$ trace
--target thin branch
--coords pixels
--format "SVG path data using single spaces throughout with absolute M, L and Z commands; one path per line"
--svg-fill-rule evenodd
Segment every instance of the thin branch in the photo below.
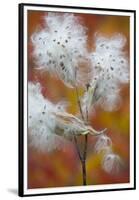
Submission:
M 76 136 L 74 134 L 74 140 L 76 148 L 79 158 L 81 162 L 82 168 L 82 173 L 83 181 L 83 185 L 86 185 L 86 159 L 85 161 L 84 157 L 82 157 L 80 152 L 77 140 Z
M 86 185 L 87 184 L 86 177 L 86 161 L 84 159 L 82 162 L 82 167 L 83 181 L 83 185 Z
M 85 139 L 84 150 L 84 155 L 83 156 L 85 161 L 86 161 L 87 149 L 87 147 L 88 135 L 85 135 Z
M 86 178 L 87 180 L 86 175 L 86 165 L 87 151 L 87 150 L 88 136 L 89 135 L 85 135 L 84 147 L 83 158 L 84 160 L 82 168 L 83 166 L 83 184 L 86 185 Z M 88 110 L 86 106 L 86 122 L 88 125 Z M 87 85 L 87 89 L 88 91 L 88 87 Z
M 75 88 L 75 89 L 77 97 L 77 101 L 80 111 L 81 116 L 83 120 L 84 121 L 85 121 L 82 109 L 80 99 L 78 89 L 76 85 Z
M 74 134 L 74 140 L 77 152 L 79 157 L 81 161 L 83 160 L 80 152 L 77 140 L 76 136 Z
M 83 181 L 83 185 L 86 185 L 86 162 L 87 146 L 87 135 L 85 135 L 85 139 L 84 148 L 83 156 L 82 157 L 78 146 L 78 145 L 76 137 L 74 137 L 75 142 L 77 150 L 82 166 L 82 171 Z M 75 84 L 75 88 L 77 99 L 77 101 L 80 112 L 82 119 L 84 122 L 85 124 L 85 119 L 83 113 L 81 104 L 78 90 L 77 86 Z M 77 74 L 76 73 L 75 71 L 75 78 Z
M 86 122 L 88 123 L 89 116 L 88 115 L 88 109 L 86 104 Z M 90 86 L 89 84 L 86 84 L 86 86 L 87 92 Z

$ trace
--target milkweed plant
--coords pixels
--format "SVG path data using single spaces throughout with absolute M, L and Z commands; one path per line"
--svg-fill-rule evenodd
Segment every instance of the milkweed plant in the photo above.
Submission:
M 75 115 L 67 112 L 67 106 L 69 102 L 61 100 L 61 102 L 53 103 L 43 96 L 41 92 L 41 84 L 38 82 L 28 82 L 28 102 L 29 106 L 28 117 L 28 122 L 30 145 L 40 150 L 49 152 L 55 149 L 61 149 L 65 146 L 66 142 L 75 144 L 75 146 L 81 164 L 83 185 L 88 184 L 86 179 L 87 175 L 86 166 L 87 156 L 88 136 L 97 138 L 96 143 L 93 149 L 95 153 L 103 153 L 102 162 L 102 167 L 108 174 L 114 171 L 115 175 L 119 172 L 123 164 L 122 158 L 113 151 L 111 138 L 107 136 L 107 129 L 105 126 L 103 130 L 95 130 L 90 123 L 89 118 L 92 113 L 98 106 L 108 112 L 116 110 L 121 100 L 120 93 L 121 85 L 129 82 L 129 76 L 128 61 L 124 47 L 126 43 L 126 38 L 121 34 L 117 33 L 110 37 L 104 36 L 97 32 L 92 38 L 93 49 L 88 51 L 87 44 L 87 28 L 81 24 L 81 19 L 73 14 L 63 14 L 53 13 L 49 12 L 44 18 L 44 26 L 40 29 L 34 32 L 30 39 L 33 46 L 33 57 L 36 64 L 36 70 L 39 70 L 43 73 L 48 72 L 49 74 L 61 80 L 66 87 L 70 88 L 76 92 L 78 107 L 78 113 Z M 82 151 L 79 146 L 79 140 L 81 136 L 83 138 Z M 80 96 L 79 88 L 80 88 L 85 92 Z

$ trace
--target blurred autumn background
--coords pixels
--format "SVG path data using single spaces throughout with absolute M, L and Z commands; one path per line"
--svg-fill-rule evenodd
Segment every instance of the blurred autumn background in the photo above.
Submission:
M 90 116 L 90 123 L 98 130 L 106 128 L 108 129 L 107 134 L 112 139 L 114 152 L 118 153 L 124 161 L 124 168 L 118 175 L 108 174 L 101 169 L 101 155 L 96 154 L 93 150 L 95 139 L 89 138 L 87 165 L 87 185 L 102 184 L 125 183 L 129 182 L 129 134 L 129 85 L 124 85 L 121 91 L 122 100 L 120 108 L 116 111 L 112 112 L 106 112 L 101 109 L 97 108 L 96 112 Z M 65 146 L 63 151 L 56 151 L 49 153 L 43 153 L 29 147 L 28 148 L 28 188 L 44 188 L 49 187 L 72 186 L 82 185 L 81 166 L 74 144 Z M 66 100 L 70 102 L 68 109 L 68 113 L 77 114 L 77 104 L 75 91 L 64 86 L 62 82 L 50 76 L 47 72 L 43 73 L 34 69 L 35 65 L 32 56 L 32 46 L 30 40 L 30 36 L 39 28 L 44 26 L 43 16 L 48 14 L 42 11 L 28 11 L 28 81 L 40 82 L 42 86 L 42 94 L 54 103 L 62 99 Z M 83 19 L 80 22 L 88 28 L 88 47 L 89 49 L 93 47 L 93 36 L 96 32 L 101 33 L 107 36 L 110 36 L 116 33 L 121 33 L 127 37 L 127 44 L 125 49 L 129 55 L 129 18 L 124 16 L 112 16 L 85 14 L 75 14 Z

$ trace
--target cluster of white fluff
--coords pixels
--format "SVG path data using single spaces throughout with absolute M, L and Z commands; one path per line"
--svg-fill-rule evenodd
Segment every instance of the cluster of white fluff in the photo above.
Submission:
M 31 145 L 39 149 L 44 150 L 50 151 L 54 149 L 58 149 L 61 148 L 65 141 L 66 143 L 65 139 L 70 140 L 72 140 L 73 136 L 77 136 L 83 134 L 87 134 L 91 131 L 91 134 L 96 134 L 90 126 L 86 126 L 83 121 L 65 111 L 65 104 L 61 102 L 56 104 L 56 105 L 51 103 L 51 102 L 42 96 L 41 92 L 41 88 L 39 83 L 35 84 L 31 83 L 28 83 L 28 103 L 29 107 L 28 114 L 28 123 L 30 142 Z
M 51 113 L 61 110 L 61 111 L 65 109 L 64 107 L 61 103 L 56 105 L 52 104 L 51 102 L 44 98 L 42 94 L 41 93 L 41 88 L 39 83 L 35 84 L 31 83 L 28 83 L 28 125 L 29 131 L 30 145 L 42 150 L 45 150 L 50 151 L 56 148 L 61 148 L 63 144 L 64 140 L 61 140 L 61 138 L 55 134 L 55 130 L 56 124 L 55 116 Z
M 102 166 L 104 170 L 108 173 L 112 173 L 116 175 L 117 174 L 120 172 L 123 166 L 123 162 L 119 155 L 112 153 L 108 153 L 110 154 L 105 154 L 105 155 L 102 162 Z
M 51 12 L 44 18 L 45 22 L 45 27 L 41 30 L 35 32 L 32 36 L 32 43 L 34 47 L 33 54 L 35 58 L 39 69 L 47 70 L 50 74 L 55 75 L 60 79 L 69 87 L 73 87 L 79 84 L 83 84 L 84 77 L 85 73 L 79 67 L 84 60 L 86 56 L 86 30 L 79 22 L 79 18 L 72 14 L 65 14 L 51 13 Z
M 107 135 L 103 134 L 99 136 L 97 141 L 95 145 L 95 150 L 98 154 L 99 153 L 102 151 L 109 151 L 107 150 L 111 149 L 112 145 L 112 141 L 111 140 Z
M 107 135 L 103 134 L 99 136 L 98 135 L 98 139 L 95 145 L 94 150 L 95 148 L 96 153 L 101 153 L 102 151 L 103 155 L 102 164 L 102 168 L 108 173 L 114 173 L 115 175 L 119 173 L 121 171 L 123 163 L 121 159 L 118 154 L 113 153 L 112 148 L 112 142 L 111 140 Z
M 119 90 L 120 92 L 120 85 L 129 81 L 128 62 L 125 54 L 123 50 L 126 40 L 122 35 L 118 34 L 110 38 L 104 37 L 97 35 L 96 36 L 95 47 L 95 51 L 91 53 L 90 58 L 92 62 L 92 76 L 93 78 L 91 82 L 90 81 L 90 86 L 88 90 L 85 94 L 83 98 L 83 101 L 84 111 L 86 106 L 88 107 L 86 109 L 90 110 L 90 107 L 96 103 L 97 104 L 98 104 L 105 110 L 111 111 L 117 108 L 120 101 Z

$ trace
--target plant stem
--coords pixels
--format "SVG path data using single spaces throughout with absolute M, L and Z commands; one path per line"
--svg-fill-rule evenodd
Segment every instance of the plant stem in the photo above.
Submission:
M 86 164 L 87 148 L 87 135 L 83 136 L 85 137 L 84 146 L 83 155 L 82 157 L 78 146 L 78 145 L 76 137 L 74 138 L 76 146 L 77 151 L 81 162 L 82 167 L 82 171 L 83 185 L 86 185 L 87 183 L 86 178 L 87 180 L 86 171 Z M 77 97 L 77 101 L 80 111 L 81 116 L 83 121 L 85 122 L 85 120 L 82 109 L 79 96 L 78 88 L 75 86 L 76 93 Z M 88 120 L 88 117 L 87 118 Z
M 79 94 L 77 87 L 76 85 L 75 88 L 75 89 L 77 97 L 77 101 L 80 111 L 81 116 L 83 120 L 84 121 L 85 121 L 82 109 L 80 101 Z
M 82 163 L 83 173 L 83 184 L 86 185 L 86 178 L 87 180 L 86 173 L 86 164 L 87 150 L 88 136 L 88 135 L 83 136 L 85 137 L 84 141 L 85 139 L 84 144 L 83 160 L 85 162 Z M 88 113 L 87 115 L 87 123 L 88 121 Z
M 83 185 L 87 185 L 86 180 L 86 161 L 84 159 L 82 162 L 82 167 L 83 181 Z
M 74 136 L 74 140 L 76 148 L 79 158 L 81 162 L 82 168 L 83 181 L 83 185 L 86 185 L 86 168 L 85 161 L 82 157 L 79 149 L 77 140 L 76 136 Z
M 77 140 L 76 136 L 74 136 L 74 140 L 77 152 L 80 159 L 82 162 L 82 157 L 79 149 Z
M 83 178 L 83 185 L 84 185 L 88 184 L 86 182 L 87 177 L 86 176 L 86 164 L 87 150 L 87 142 L 88 138 L 86 134 L 84 137 L 85 137 L 84 147 L 83 158 L 82 164 Z
M 84 149 L 84 153 L 83 157 L 86 163 L 87 151 L 87 147 L 88 139 L 88 135 L 85 135 Z M 86 123 L 88 123 L 88 109 L 86 107 Z M 85 173 L 86 171 L 86 164 L 85 166 Z M 87 85 L 87 89 L 88 91 L 88 87 Z M 85 176 L 86 178 L 86 175 Z M 86 183 L 85 182 L 85 184 L 86 184 Z

